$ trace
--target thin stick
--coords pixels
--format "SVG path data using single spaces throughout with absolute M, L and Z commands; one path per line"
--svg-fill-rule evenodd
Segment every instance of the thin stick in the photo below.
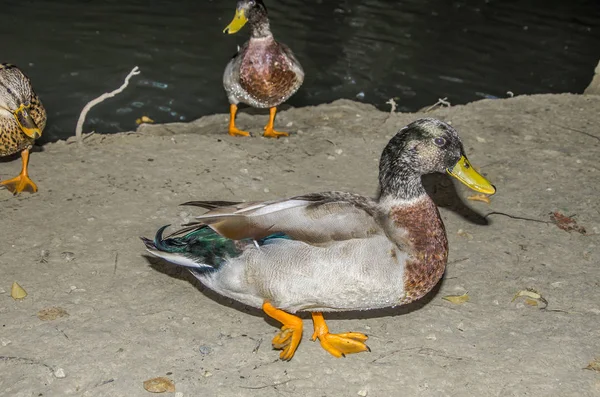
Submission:
M 82 131 L 85 118 L 87 114 L 91 108 L 99 103 L 120 93 L 128 86 L 130 78 L 135 75 L 141 74 L 139 69 L 136 65 L 126 77 L 123 84 L 117 89 L 111 92 L 105 93 L 93 100 L 86 104 L 83 109 L 79 117 L 76 128 L 76 137 L 78 142 L 82 142 Z

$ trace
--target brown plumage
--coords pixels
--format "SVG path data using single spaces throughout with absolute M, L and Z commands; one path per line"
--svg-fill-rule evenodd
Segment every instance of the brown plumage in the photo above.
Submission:
M 422 298 L 426 294 L 438 283 L 444 273 L 448 255 L 448 243 L 444 226 L 435 203 L 428 196 L 416 205 L 406 207 L 394 207 L 391 212 L 391 217 L 397 227 L 405 229 L 407 233 L 406 248 L 411 255 L 405 264 L 404 279 L 404 296 L 400 304 L 406 304 Z

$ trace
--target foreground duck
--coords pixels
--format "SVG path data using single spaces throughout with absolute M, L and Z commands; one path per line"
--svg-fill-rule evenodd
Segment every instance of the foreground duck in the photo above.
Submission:
M 20 152 L 22 159 L 22 170 L 19 176 L 8 180 L 0 181 L 0 186 L 3 186 L 11 192 L 17 194 L 25 191 L 33 193 L 37 191 L 37 187 L 28 175 L 28 168 L 29 154 L 35 140 L 40 137 L 46 123 L 46 112 L 40 100 L 33 90 L 29 78 L 20 70 L 16 66 L 8 64 L 0 64 L 0 157 L 7 156 Z
M 143 239 L 150 253 L 175 264 L 187 267 L 204 285 L 220 294 L 257 308 L 262 308 L 267 315 L 282 323 L 283 327 L 273 340 L 273 346 L 281 350 L 280 359 L 291 360 L 301 339 L 303 326 L 301 319 L 290 313 L 311 311 L 314 327 L 313 340 L 319 339 L 323 348 L 336 357 L 369 350 L 365 343 L 367 336 L 356 332 L 330 334 L 322 312 L 375 309 L 406 304 L 421 298 L 435 286 L 444 273 L 448 255 L 448 244 L 444 227 L 436 206 L 423 187 L 420 176 L 435 172 L 447 172 L 474 190 L 487 194 L 494 194 L 496 189 L 469 164 L 457 132 L 450 125 L 434 119 L 420 119 L 401 129 L 389 142 L 382 152 L 379 169 L 379 196 L 374 199 L 351 193 L 337 192 L 314 193 L 276 201 L 237 203 L 218 201 L 201 201 L 185 203 L 210 210 L 195 223 L 164 239 L 164 227 L 157 231 L 154 241 Z
M 276 107 L 283 103 L 298 90 L 304 80 L 304 71 L 292 52 L 287 46 L 275 40 L 270 30 L 266 7 L 261 0 L 242 0 L 237 3 L 235 16 L 231 23 L 223 31 L 232 34 L 238 32 L 247 22 L 250 27 L 251 38 L 239 50 L 226 67 L 222 81 L 230 103 L 230 111 L 229 134 L 233 136 L 250 136 L 249 132 L 238 129 L 235 124 L 235 116 L 240 102 L 256 108 L 270 108 L 270 116 L 268 124 L 264 127 L 264 137 L 270 137 L 289 136 L 284 132 L 274 130 L 274 123 L 276 112 Z

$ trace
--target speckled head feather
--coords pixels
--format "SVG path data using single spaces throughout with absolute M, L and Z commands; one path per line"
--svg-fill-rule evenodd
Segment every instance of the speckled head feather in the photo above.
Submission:
M 389 142 L 382 152 L 379 169 L 380 198 L 388 196 L 406 200 L 410 200 L 425 194 L 421 181 L 421 175 L 437 172 L 444 172 L 455 165 L 464 153 L 463 146 L 456 131 L 448 124 L 434 118 L 424 118 L 415 121 L 400 130 Z
M 262 0 L 240 0 L 237 4 L 237 9 L 246 11 L 244 12 L 250 26 L 251 36 L 255 38 L 265 37 L 271 35 L 268 17 L 268 12 L 266 7 Z
M 17 110 L 21 104 L 29 105 L 33 93 L 29 78 L 20 70 L 16 66 L 9 64 L 0 64 L 0 107 L 11 112 Z

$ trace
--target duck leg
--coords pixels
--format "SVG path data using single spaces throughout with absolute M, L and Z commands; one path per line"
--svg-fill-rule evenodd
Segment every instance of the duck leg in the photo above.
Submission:
M 250 133 L 246 131 L 240 130 L 235 126 L 235 119 L 237 111 L 237 105 L 231 103 L 230 108 L 230 114 L 229 129 L 228 131 L 229 135 L 234 136 L 243 136 L 247 137 L 250 136 Z
M 22 162 L 22 168 L 21 172 L 17 177 L 4 181 L 0 181 L 0 186 L 3 186 L 12 193 L 16 195 L 17 194 L 26 191 L 32 193 L 37 192 L 37 187 L 33 181 L 29 178 L 28 173 L 29 149 L 26 149 L 21 152 Z
M 280 359 L 288 361 L 292 358 L 301 340 L 303 325 L 302 320 L 298 317 L 285 312 L 274 307 L 268 302 L 264 302 L 262 309 L 267 315 L 283 324 L 280 332 L 272 339 L 272 344 L 275 349 L 282 350 L 280 354 Z
M 264 127 L 264 132 L 263 136 L 266 137 L 277 138 L 281 136 L 289 136 L 289 134 L 285 132 L 281 132 L 277 131 L 274 130 L 274 122 L 277 109 L 276 107 L 271 107 L 270 110 L 270 116 L 268 124 Z
M 363 352 L 364 351 L 370 351 L 369 347 L 364 342 L 368 339 L 367 335 L 360 333 L 353 332 L 336 334 L 329 333 L 328 327 L 321 312 L 316 312 L 312 314 L 314 326 L 314 332 L 311 339 L 314 341 L 318 338 L 322 347 L 331 354 L 336 357 L 342 357 L 347 354 Z

